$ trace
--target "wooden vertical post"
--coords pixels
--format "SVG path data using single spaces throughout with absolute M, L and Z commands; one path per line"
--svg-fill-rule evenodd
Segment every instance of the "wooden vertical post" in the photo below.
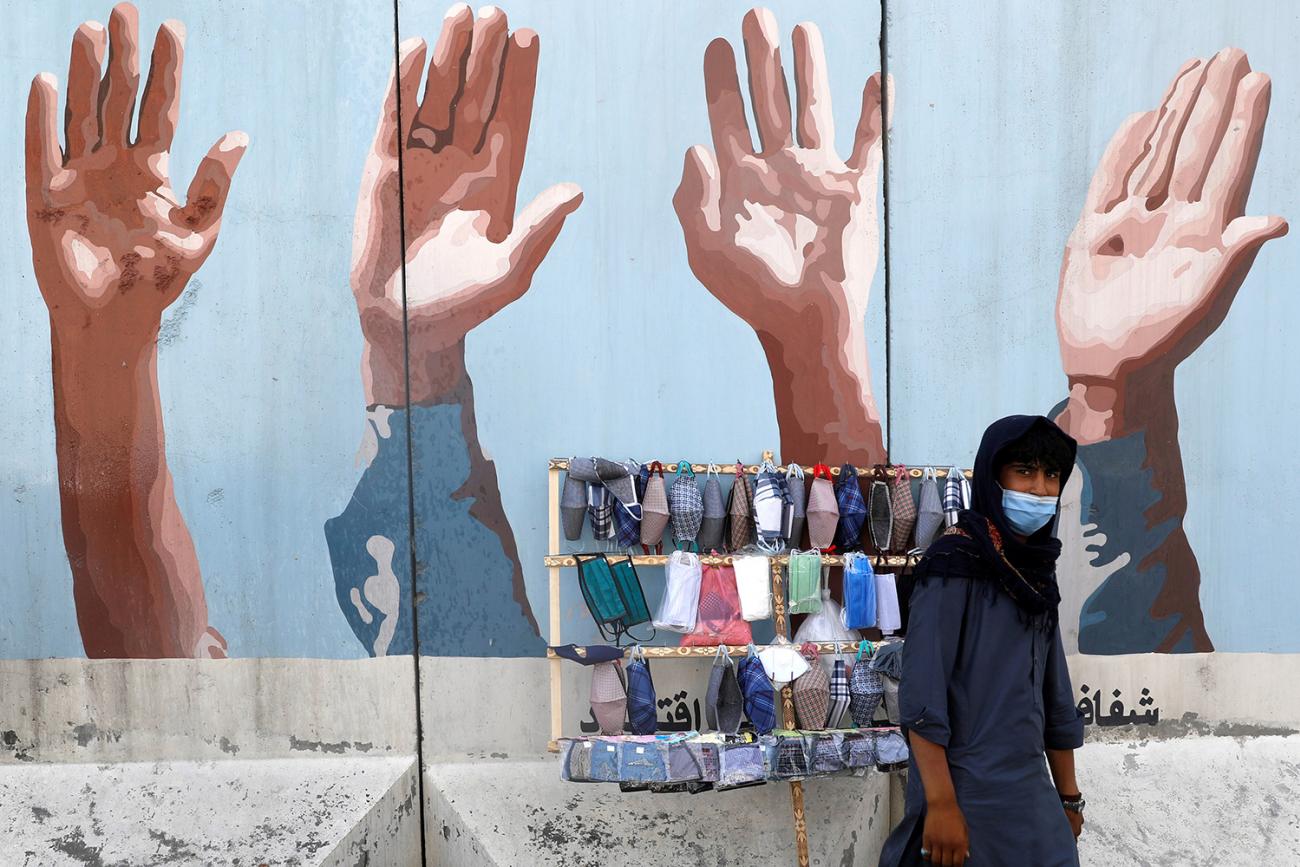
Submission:
M 809 856 L 806 819 L 802 783 L 793 780 L 790 784 L 798 862 L 799 867 L 809 867 Z M 781 564 L 775 557 L 771 559 L 771 579 L 774 620 L 776 633 L 788 639 L 790 634 L 787 616 Z M 788 683 L 783 686 L 781 695 L 782 699 L 783 727 L 788 730 L 794 730 L 797 726 L 794 707 L 792 686 Z M 764 454 L 764 460 L 770 460 L 771 452 Z
M 548 747 L 548 751 L 555 752 L 559 749 L 558 741 L 562 734 L 562 661 L 558 656 L 549 660 L 551 703 L 551 737 Z M 560 552 L 560 471 L 553 467 L 548 470 L 548 551 L 554 554 Z M 549 632 L 546 643 L 557 647 L 561 642 L 561 567 L 552 565 L 548 570 L 549 586 Z

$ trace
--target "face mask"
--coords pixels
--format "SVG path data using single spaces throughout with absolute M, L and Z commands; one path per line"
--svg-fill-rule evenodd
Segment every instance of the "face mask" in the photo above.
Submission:
M 1058 497 L 1042 497 L 1020 492 L 1003 489 L 1003 511 L 1012 530 L 1023 536 L 1029 536 L 1049 523 L 1057 513 Z

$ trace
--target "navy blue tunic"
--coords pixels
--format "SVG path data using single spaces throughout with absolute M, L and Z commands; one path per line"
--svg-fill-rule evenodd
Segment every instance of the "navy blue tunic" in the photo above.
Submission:
M 1050 633 L 1025 625 L 1014 602 L 991 581 L 945 576 L 938 568 L 919 581 L 912 593 L 900 691 L 902 725 L 946 749 L 957 801 L 969 829 L 970 865 L 1055 867 L 1079 864 L 1075 840 L 1046 765 L 1045 749 L 1073 749 L 1083 745 L 1083 721 L 1075 703 L 1058 627 Z M 880 867 L 921 864 L 920 851 L 925 813 L 924 786 L 914 760 L 909 764 L 905 816 L 883 847 Z

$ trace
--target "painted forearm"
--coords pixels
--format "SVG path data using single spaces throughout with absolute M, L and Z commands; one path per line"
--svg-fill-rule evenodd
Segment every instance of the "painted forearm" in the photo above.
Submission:
M 74 595 L 85 652 L 91 657 L 204 657 L 218 648 L 207 628 L 207 611 L 195 549 L 174 496 L 173 482 L 167 467 L 158 390 L 156 343 L 127 343 L 119 339 L 97 340 L 90 328 L 68 336 L 52 324 L 55 432 L 64 538 L 74 580 Z
M 1084 541 L 1097 552 L 1092 565 L 1113 571 L 1082 606 L 1078 647 L 1083 653 L 1201 652 L 1213 649 L 1204 624 L 1199 598 L 1200 569 L 1183 527 L 1187 504 L 1172 373 L 1122 388 L 1073 381 L 1070 396 L 1057 421 L 1081 443 L 1078 460 L 1085 474 L 1081 515 L 1092 526 Z
M 473 410 L 473 387 L 464 371 L 463 350 L 458 346 L 455 353 L 427 361 L 432 389 L 407 408 L 373 408 L 368 422 L 376 439 L 375 453 L 344 513 L 325 524 L 340 605 L 359 638 L 373 655 L 411 652 L 418 616 L 419 651 L 424 655 L 519 656 L 540 653 L 543 647 L 528 603 L 519 556 L 502 503 L 494 467 L 479 445 Z M 410 538 L 416 542 L 418 613 L 411 608 Z M 407 478 L 413 479 L 414 533 L 409 530 Z M 409 477 L 407 470 L 408 425 L 411 445 Z
M 872 391 L 864 327 L 836 321 L 823 326 L 813 322 L 800 336 L 779 337 L 759 332 L 772 376 L 782 455 L 788 459 L 836 464 L 850 462 L 863 467 L 886 461 L 879 413 Z

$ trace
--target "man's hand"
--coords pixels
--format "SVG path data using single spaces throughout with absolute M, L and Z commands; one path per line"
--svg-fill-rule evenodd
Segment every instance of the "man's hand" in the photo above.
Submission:
M 954 800 L 937 804 L 928 804 L 924 821 L 922 847 L 928 854 L 927 861 L 936 867 L 960 867 L 966 863 L 969 846 L 969 833 L 964 817 Z
M 131 134 L 139 83 L 138 12 L 125 2 L 113 9 L 108 28 L 89 22 L 78 28 L 73 39 L 67 86 L 64 148 L 60 148 L 56 109 L 58 97 L 54 76 L 41 73 L 32 83 L 26 119 L 26 200 L 36 277 L 56 329 L 92 327 L 119 342 L 146 342 L 155 335 L 163 310 L 174 301 L 213 249 L 232 176 L 248 142 L 244 132 L 229 132 L 214 145 L 200 165 L 182 206 L 171 185 L 167 167 L 179 112 L 184 30 L 180 22 L 168 21 L 158 29 L 134 142 Z M 110 38 L 107 72 L 99 77 Z
M 423 39 L 410 39 L 401 44 L 396 72 L 390 81 L 376 135 L 365 165 L 355 222 L 352 279 L 366 345 L 364 361 L 368 404 L 405 405 L 403 310 L 404 290 L 409 333 L 411 401 L 430 402 L 444 393 L 458 374 L 460 345 L 468 332 L 524 293 L 567 218 L 581 203 L 581 190 L 569 183 L 548 188 L 516 216 L 515 205 L 531 117 L 539 50 L 538 36 L 530 30 L 508 31 L 507 15 L 495 7 L 484 7 L 476 20 L 469 7 L 461 3 L 448 11 L 428 69 L 423 100 L 418 98 L 428 53 Z
M 866 84 L 852 152 L 846 161 L 836 153 L 827 69 L 820 32 L 813 23 L 798 24 L 793 33 L 797 111 L 793 114 L 779 47 L 778 25 L 770 10 L 754 9 L 745 16 L 742 29 L 759 147 L 755 147 L 747 124 L 733 49 L 723 37 L 710 42 L 704 57 L 705 90 L 714 149 L 698 145 L 687 150 L 682 180 L 673 199 L 693 272 L 709 291 L 757 332 L 772 370 L 783 454 L 871 464 L 885 459 L 879 417 L 871 390 L 864 321 L 879 251 L 877 196 L 883 137 L 881 77 L 873 74 Z
M 1194 351 L 1223 320 L 1258 251 L 1266 241 L 1284 235 L 1289 227 L 1281 216 L 1244 216 L 1268 112 L 1271 86 L 1267 75 L 1251 71 L 1244 52 L 1226 48 L 1208 61 L 1191 60 L 1179 71 L 1158 110 L 1132 115 L 1115 134 L 1093 178 L 1084 211 L 1065 248 L 1057 307 L 1057 325 L 1064 370 L 1071 383 L 1073 405 L 1065 417 L 1083 443 L 1119 436 L 1152 401 L 1149 392 L 1170 383 L 1174 367 Z
M 1070 810 L 1065 810 L 1066 817 L 1070 824 L 1072 832 L 1076 840 L 1079 838 L 1084 825 L 1084 818 L 1082 813 Z

